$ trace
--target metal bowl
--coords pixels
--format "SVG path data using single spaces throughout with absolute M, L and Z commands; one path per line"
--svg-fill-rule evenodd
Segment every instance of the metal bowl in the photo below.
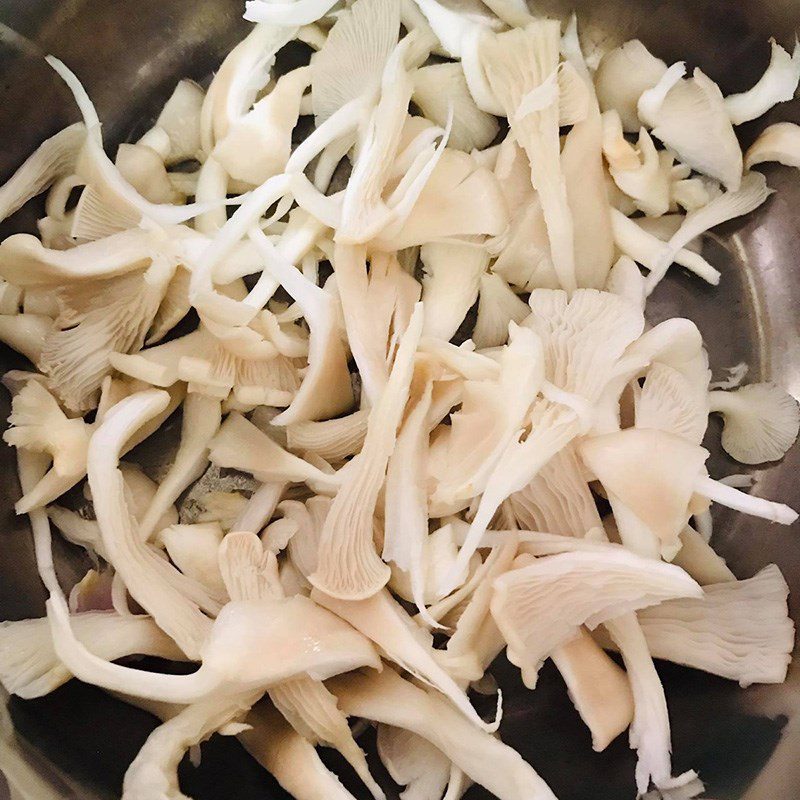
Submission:
M 240 0 L 139 0 L 129 3 L 100 0 L 4 0 L 0 5 L 0 73 L 2 77 L 0 177 L 4 178 L 43 139 L 76 118 L 74 104 L 41 57 L 49 51 L 59 56 L 81 77 L 99 109 L 108 142 L 121 141 L 143 130 L 180 77 L 205 78 L 246 30 Z M 750 380 L 771 379 L 800 396 L 800 275 L 795 259 L 800 250 L 800 183 L 794 170 L 768 168 L 768 180 L 778 193 L 754 214 L 705 238 L 705 255 L 724 273 L 721 286 L 712 289 L 675 269 L 653 297 L 647 311 L 653 323 L 670 316 L 687 316 L 700 325 L 715 373 L 744 360 L 750 365 Z M 794 670 L 785 686 L 742 689 L 732 683 L 670 665 L 659 665 L 672 715 L 675 770 L 697 769 L 715 800 L 796 800 L 800 793 L 800 671 Z M 728 92 L 749 88 L 768 64 L 770 35 L 789 46 L 800 23 L 800 3 L 794 0 L 547 0 L 535 4 L 539 11 L 560 16 L 577 9 L 584 37 L 610 45 L 636 36 L 667 62 L 681 59 L 700 67 Z M 155 719 L 75 680 L 49 697 L 33 701 L 10 700 L 9 711 L 18 735 L 3 728 L 0 763 L 19 784 L 19 753 L 42 779 L 26 800 L 118 798 L 123 773 L 155 723 Z M 595 754 L 556 672 L 545 668 L 536 693 L 526 693 L 515 671 L 502 662 L 496 669 L 506 700 L 502 737 L 532 762 L 562 800 L 629 800 L 634 797 L 633 756 L 623 735 L 603 754 Z M 42 616 L 44 594 L 37 578 L 28 526 L 13 515 L 13 501 L 19 496 L 12 451 L 0 447 L 0 516 L 0 619 Z M 741 578 L 774 561 L 781 567 L 791 587 L 793 616 L 800 620 L 800 533 L 722 510 L 715 515 L 715 546 Z M 197 800 L 286 798 L 286 794 L 228 738 L 218 737 L 204 747 L 201 767 L 181 766 L 182 787 Z M 781 463 L 758 470 L 757 493 L 800 506 L 800 449 L 796 448 Z M 800 120 L 800 103 L 779 105 L 766 119 L 739 128 L 746 144 L 767 121 Z M 743 470 L 718 450 L 718 426 L 712 421 L 707 444 L 714 454 L 710 469 L 717 476 Z M 57 551 L 63 581 L 74 581 L 83 567 L 65 547 Z M 22 212 L 4 226 L 3 234 L 32 229 L 34 213 Z M 22 361 L 6 349 L 0 355 L 3 370 Z M 358 797 L 361 792 L 344 769 L 344 780 Z M 0 418 L 6 419 L 8 400 L 0 397 Z M 468 798 L 489 796 L 474 788 Z

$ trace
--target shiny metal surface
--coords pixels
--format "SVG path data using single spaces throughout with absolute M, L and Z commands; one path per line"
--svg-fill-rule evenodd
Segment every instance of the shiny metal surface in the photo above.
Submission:
M 248 27 L 240 20 L 243 0 L 1 0 L 0 5 L 0 178 L 4 179 L 38 142 L 77 116 L 69 97 L 40 56 L 49 51 L 59 56 L 80 76 L 99 108 L 108 141 L 120 141 L 145 127 L 179 77 L 204 78 Z M 705 335 L 715 373 L 744 359 L 751 365 L 751 380 L 770 378 L 800 397 L 800 180 L 796 171 L 770 167 L 769 182 L 779 192 L 743 223 L 731 225 L 706 242 L 706 256 L 724 272 L 721 286 L 714 290 L 677 271 L 659 288 L 648 309 L 652 321 L 681 314 L 696 321 Z M 724 681 L 664 664 L 662 671 L 673 721 L 675 770 L 697 768 L 715 800 L 796 800 L 800 794 L 800 669 L 794 669 L 786 686 L 742 689 Z M 637 36 L 665 60 L 683 59 L 702 68 L 728 92 L 747 88 L 767 65 L 769 35 L 789 45 L 800 22 L 798 0 L 549 0 L 532 4 L 547 14 L 578 10 L 583 35 L 593 42 L 614 43 Z M 61 798 L 118 797 L 122 774 L 155 722 L 151 718 L 74 681 L 50 697 L 31 702 L 11 701 L 11 714 L 43 774 L 55 763 L 65 779 L 52 796 Z M 546 669 L 534 696 L 524 690 L 514 670 L 501 666 L 498 673 L 506 695 L 503 736 L 534 764 L 562 800 L 630 800 L 633 796 L 633 757 L 623 736 L 603 754 L 594 754 L 556 673 Z M 0 618 L 13 619 L 42 614 L 44 596 L 35 572 L 31 542 L 25 523 L 14 518 L 12 504 L 18 493 L 11 451 L 2 445 L 0 455 Z M 725 511 L 716 515 L 715 543 L 739 577 L 747 577 L 769 562 L 779 563 L 791 587 L 793 616 L 800 620 L 800 527 L 787 530 Z M 199 800 L 285 798 L 268 776 L 250 763 L 234 740 L 218 737 L 205 748 L 201 768 L 182 767 L 183 790 Z M 796 447 L 782 463 L 759 471 L 758 493 L 800 506 L 800 450 Z M 743 470 L 718 451 L 718 426 L 712 421 L 707 444 L 715 453 L 710 469 L 717 476 Z M 59 560 L 63 581 L 70 582 L 84 567 L 62 546 Z M 800 120 L 800 102 L 774 108 L 767 120 Z M 31 229 L 34 215 L 23 212 L 5 226 L 4 233 Z M 0 354 L 2 369 L 21 362 L 6 350 Z M 764 121 L 741 127 L 743 139 L 752 138 Z M 7 397 L 1 397 L 0 418 L 8 415 Z M 468 798 L 487 797 L 475 789 Z

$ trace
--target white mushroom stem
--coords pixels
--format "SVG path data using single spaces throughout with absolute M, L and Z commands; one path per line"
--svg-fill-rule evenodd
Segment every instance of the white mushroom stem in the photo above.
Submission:
M 471 778 L 501 800 L 555 800 L 555 796 L 533 769 L 517 753 L 490 734 L 469 723 L 445 700 L 416 687 L 387 667 L 379 674 L 342 676 L 331 683 L 330 689 L 339 699 L 340 706 L 345 713 L 400 727 L 418 734 L 435 745 Z
M 334 774 L 324 765 L 312 744 L 294 730 L 278 711 L 266 703 L 261 703 L 247 716 L 247 723 L 250 728 L 239 734 L 239 739 L 249 754 L 274 776 L 281 786 L 297 800 L 355 800 Z
M 260 697 L 261 692 L 251 693 L 210 698 L 188 706 L 153 731 L 126 772 L 124 780 L 122 800 L 141 800 L 146 797 L 178 797 L 173 792 L 178 782 L 178 767 L 187 750 L 209 738 L 212 734 L 241 718 Z
M 143 540 L 147 540 L 155 530 L 156 525 L 166 511 L 187 487 L 201 475 L 208 462 L 209 443 L 219 429 L 221 421 L 221 405 L 220 400 L 191 392 L 186 398 L 183 411 L 184 415 L 180 446 L 171 467 L 162 481 L 140 525 L 140 535 Z
M 738 511 L 785 525 L 792 525 L 798 518 L 798 513 L 787 505 L 752 496 L 733 487 L 712 479 L 707 476 L 699 476 L 692 487 L 699 494 L 719 504 Z

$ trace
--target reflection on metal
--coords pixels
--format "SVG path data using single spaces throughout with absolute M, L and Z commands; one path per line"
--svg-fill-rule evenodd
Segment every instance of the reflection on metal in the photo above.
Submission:
M 0 800 L 97 800 L 92 796 L 70 784 L 46 758 L 21 739 L 15 731 L 6 706 L 8 698 L 4 691 L 0 690 Z
M 37 44 L 19 33 L 9 26 L 0 23 L 0 44 L 5 48 L 27 53 L 35 58 L 44 57 L 46 54 L 41 50 Z
M 751 263 L 748 252 L 738 234 L 733 234 L 729 239 L 729 250 L 733 252 L 737 269 L 742 278 L 745 300 L 745 306 L 749 312 L 749 322 L 754 331 L 754 341 L 758 349 L 758 364 L 761 371 L 756 375 L 750 374 L 750 380 L 766 380 L 771 373 L 769 335 L 766 310 L 763 306 L 764 296 L 759 285 L 759 273 L 757 265 Z

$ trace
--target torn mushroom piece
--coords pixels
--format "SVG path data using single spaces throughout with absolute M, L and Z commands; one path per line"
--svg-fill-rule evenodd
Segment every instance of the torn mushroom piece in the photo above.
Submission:
M 197 330 L 187 335 L 133 354 L 115 353 L 108 358 L 117 371 L 158 387 L 169 387 L 180 381 L 185 381 L 191 391 L 222 400 L 229 398 L 249 410 L 255 405 L 266 404 L 281 407 L 289 406 L 300 384 L 295 360 L 279 354 L 275 346 L 250 327 L 238 331 L 228 328 L 217 329 L 218 337 L 205 326 L 201 325 Z
M 587 482 L 583 477 L 581 465 L 574 445 L 569 445 L 556 454 L 539 472 L 526 487 L 510 495 L 507 502 L 517 524 L 521 530 L 532 530 L 545 531 L 565 536 L 583 536 L 589 531 L 602 526 L 595 501 Z
M 140 524 L 147 514 L 159 488 L 158 484 L 153 481 L 137 466 L 129 462 L 120 461 L 120 469 L 125 484 L 126 500 L 134 517 Z M 178 513 L 174 506 L 168 505 L 163 508 L 162 516 L 156 520 L 155 530 L 162 530 L 178 522 Z M 73 524 L 77 514 L 61 509 L 57 506 L 49 506 L 48 515 L 54 523 L 58 526 L 56 519 L 63 523 L 67 520 L 67 513 L 71 514 Z M 91 521 L 80 518 L 84 526 L 91 525 L 95 527 L 97 541 L 101 546 L 102 540 L 96 520 Z M 88 486 L 84 486 L 84 492 L 90 501 L 91 493 Z M 93 547 L 98 554 L 102 556 L 102 547 L 99 551 Z M 86 543 L 93 545 L 93 538 Z M 88 527 L 84 527 L 84 531 L 88 532 Z
M 376 800 L 383 800 L 385 795 L 370 773 L 364 753 L 355 742 L 345 715 L 338 707 L 337 698 L 319 681 L 314 681 L 309 678 L 297 678 L 279 684 L 270 691 L 270 698 L 275 706 L 301 735 L 312 744 L 320 744 L 337 749 L 351 765 Z
M 413 373 L 414 356 L 422 330 L 423 316 L 422 305 L 417 305 L 407 329 L 401 339 L 387 384 L 370 413 L 365 441 L 361 451 L 346 468 L 346 473 L 325 520 L 320 539 L 317 569 L 308 579 L 320 591 L 343 600 L 354 600 L 368 598 L 380 591 L 389 579 L 390 569 L 377 555 L 373 538 L 374 513 L 380 491 L 385 479 L 388 462 L 396 442 L 397 432 L 407 400 Z
M 529 316 L 529 308 L 511 289 L 502 276 L 492 272 L 484 272 L 480 277 L 480 286 L 477 319 L 472 338 L 478 348 L 498 347 L 504 344 L 509 336 L 509 324 L 514 323 L 519 324 Z
M 174 265 L 155 260 L 147 270 L 96 282 L 84 282 L 63 287 L 58 292 L 60 311 L 53 329 L 46 338 L 38 363 L 42 372 L 50 377 L 53 387 L 68 409 L 86 411 L 96 406 L 98 394 L 103 378 L 112 371 L 111 353 L 129 353 L 141 350 L 148 330 L 155 318 L 175 269 Z
M 794 626 L 787 609 L 788 587 L 778 567 L 770 564 L 750 579 L 738 581 L 734 578 L 705 585 L 703 597 L 674 599 L 640 611 L 637 616 L 648 647 L 654 657 L 685 665 L 736 681 L 741 685 L 781 683 L 785 680 L 794 640 Z M 617 648 L 599 628 L 595 635 L 604 647 Z
M 733 129 L 726 104 L 718 86 L 699 69 L 695 69 L 691 79 L 683 79 L 685 64 L 674 64 L 664 73 L 657 85 L 642 94 L 638 102 L 638 113 L 643 122 L 651 127 L 653 135 L 674 152 L 679 160 L 705 175 L 717 179 L 731 192 L 738 191 L 741 182 L 743 167 L 742 152 Z
M 53 320 L 50 316 L 28 313 L 0 315 L 0 341 L 8 345 L 34 363 L 38 361 L 47 338 L 53 328 Z
M 589 634 L 581 627 L 577 638 L 557 648 L 550 656 L 564 679 L 571 699 L 582 719 L 591 732 L 593 750 L 601 752 L 632 723 L 634 711 L 634 701 L 626 673 L 599 648 Z M 523 677 L 528 673 L 523 669 Z
M 618 113 L 609 110 L 603 116 L 603 151 L 609 165 L 609 171 L 620 190 L 630 197 L 637 208 L 648 216 L 658 217 L 668 212 L 670 205 L 670 164 L 662 164 L 662 159 L 646 129 L 641 127 L 637 144 L 635 148 L 624 139 L 621 122 Z
M 118 149 L 115 164 L 123 177 L 148 201 L 156 203 L 176 203 L 186 198 L 178 191 L 170 180 L 162 159 L 152 148 L 139 144 L 121 144 Z M 79 224 L 76 220 L 72 234 L 77 238 L 82 238 L 78 230 Z M 76 217 L 80 214 L 76 211 Z
M 300 800 L 354 800 L 353 796 L 343 786 L 336 775 L 325 766 L 313 745 L 290 725 L 278 710 L 266 701 L 257 705 L 247 716 L 247 729 L 240 732 L 237 737 L 251 756 L 270 773 L 291 796 Z
M 776 104 L 792 100 L 800 82 L 800 45 L 796 38 L 794 49 L 791 55 L 773 39 L 771 43 L 771 56 L 769 66 L 756 84 L 746 92 L 725 97 L 725 107 L 734 125 L 738 125 L 762 116 Z
M 463 387 L 460 410 L 452 414 L 450 428 L 438 431 L 431 444 L 431 473 L 437 484 L 432 497 L 434 503 L 451 504 L 466 501 L 482 491 L 487 477 L 500 456 L 507 441 L 522 425 L 529 407 L 537 395 L 543 376 L 541 345 L 535 335 L 525 328 L 512 326 L 510 340 L 500 353 L 498 370 L 477 380 L 467 380 Z
M 5 442 L 31 452 L 47 454 L 53 457 L 52 468 L 15 504 L 19 513 L 27 513 L 32 509 L 47 505 L 68 491 L 86 475 L 89 437 L 104 417 L 108 407 L 131 393 L 132 388 L 123 382 L 106 378 L 94 424 L 89 424 L 79 417 L 68 417 L 48 391 L 44 383 L 26 376 L 21 387 L 13 392 L 11 426 L 4 435 Z M 143 486 L 141 479 L 148 480 L 130 464 L 122 471 L 133 502 L 137 503 L 134 513 L 141 519 L 156 490 Z M 128 452 L 158 428 L 183 400 L 183 391 L 173 389 L 163 410 L 146 426 L 137 431 L 124 445 L 123 452 Z M 162 520 L 168 515 L 169 509 L 164 507 Z M 8 386 L 8 373 L 4 379 Z
M 500 545 L 493 548 L 475 570 L 472 576 L 459 591 L 469 589 L 450 612 L 457 612 L 457 620 L 445 651 L 453 673 L 459 672 L 463 674 L 463 680 L 473 683 L 482 679 L 491 664 L 503 648 L 504 642 L 490 614 L 490 604 L 493 590 L 492 586 L 494 578 L 505 573 L 511 567 L 519 547 L 518 537 L 511 535 Z M 455 595 L 450 595 L 444 603 L 453 603 Z M 447 613 L 448 623 L 453 617 L 453 613 Z M 452 523 L 444 528 L 453 528 Z
M 384 669 L 382 673 L 372 676 L 357 674 L 345 676 L 330 683 L 329 688 L 338 697 L 340 705 L 346 713 L 408 730 L 431 742 L 475 782 L 483 786 L 500 800 L 555 800 L 555 796 L 533 769 L 516 752 L 496 738 L 467 721 L 443 699 L 414 686 L 390 669 Z
M 614 242 L 603 160 L 603 126 L 596 99 L 593 94 L 587 102 L 588 109 L 584 118 L 575 123 L 565 139 L 561 159 L 569 206 L 573 222 L 576 279 L 578 287 L 600 289 L 604 287 L 614 259 Z M 586 78 L 587 93 L 591 93 L 591 82 Z
M 74 173 L 78 155 L 86 139 L 86 128 L 83 123 L 77 123 L 66 128 L 45 141 L 37 149 L 0 188 L 0 221 L 12 215 L 30 200 L 40 194 L 60 179 L 70 176 Z
M 190 275 L 187 269 L 179 265 L 168 285 L 165 293 L 149 331 L 145 344 L 149 346 L 158 342 L 162 339 L 185 318 L 191 309 L 191 305 L 188 295 Z
M 282 682 L 269 689 L 270 699 L 296 731 L 314 745 L 321 744 L 337 748 L 353 767 L 377 800 L 383 800 L 384 796 L 369 772 L 364 755 L 353 739 L 346 718 L 338 708 L 335 697 L 328 692 L 323 683 L 308 676 L 303 676 Z M 219 564 L 232 600 L 256 600 L 283 597 L 275 556 L 264 548 L 257 537 L 250 533 L 230 533 L 220 547 Z
M 414 88 L 412 99 L 422 112 L 424 116 L 440 127 L 445 127 L 447 123 L 449 103 L 453 105 L 453 120 L 449 143 L 451 147 L 468 153 L 475 149 L 480 150 L 492 143 L 500 128 L 494 116 L 479 109 L 472 98 L 461 66 L 456 61 L 422 67 L 414 74 Z
M 445 243 L 430 242 L 422 247 L 420 255 L 423 263 L 422 298 L 425 310 L 424 335 L 433 336 L 449 341 L 456 332 L 478 297 L 484 274 L 489 266 L 489 254 L 481 247 L 475 244 Z M 503 339 L 507 334 L 507 324 L 506 320 Z
M 295 267 L 285 262 L 260 229 L 253 229 L 250 236 L 265 259 L 267 268 L 294 299 L 302 311 L 310 330 L 308 368 L 301 384 L 287 409 L 275 419 L 274 424 L 285 425 L 329 418 L 348 410 L 354 404 L 344 345 L 338 336 L 338 310 L 334 298 L 305 277 Z
M 640 336 L 644 323 L 641 311 L 622 297 L 589 289 L 577 290 L 570 299 L 566 292 L 540 289 L 532 292 L 529 301 L 533 312 L 525 321 L 525 327 L 535 334 L 540 350 L 539 382 L 532 396 L 520 391 L 524 387 L 517 381 L 516 396 L 522 404 L 524 426 L 518 423 L 501 442 L 502 448 L 497 461 L 486 466 L 493 470 L 486 479 L 484 490 L 466 541 L 459 555 L 459 569 L 468 560 L 504 500 L 514 492 L 523 489 L 552 457 L 584 431 L 588 431 L 601 420 L 597 408 L 611 375 L 627 347 Z M 537 401 L 539 390 L 545 396 Z M 607 317 L 605 310 L 614 309 Z
M 178 765 L 187 751 L 192 747 L 201 743 L 218 731 L 236 730 L 238 723 L 260 697 L 259 691 L 242 694 L 223 694 L 188 705 L 152 732 L 127 770 L 123 782 L 122 800 L 144 800 L 149 797 L 179 797 L 178 776 Z
M 208 450 L 209 442 L 219 429 L 221 421 L 221 410 L 219 400 L 196 394 L 187 395 L 184 405 L 180 445 L 173 461 L 165 476 L 161 480 L 155 495 L 150 502 L 149 507 L 140 522 L 140 535 L 146 540 L 157 529 L 157 523 L 178 498 L 203 472 L 208 462 Z
M 444 55 L 461 59 L 461 65 L 471 95 L 480 109 L 495 116 L 503 113 L 503 109 L 487 80 L 480 53 L 480 46 L 486 34 L 497 26 L 498 19 L 481 8 L 477 13 L 465 14 L 441 4 L 438 0 L 415 0 L 434 35 L 438 39 L 441 51 Z M 527 20 L 527 12 L 523 12 L 523 18 Z
M 369 98 L 378 92 L 382 75 L 387 62 L 398 41 L 400 25 L 400 4 L 395 0 L 358 0 L 347 9 L 338 14 L 322 48 L 312 57 L 312 105 L 317 125 L 321 126 L 343 107 L 360 98 Z
M 366 247 L 336 244 L 333 257 L 334 274 L 344 316 L 348 343 L 360 374 L 365 395 L 370 405 L 375 405 L 380 394 L 385 391 L 391 364 L 390 337 L 396 324 L 398 336 L 405 326 L 400 315 L 408 304 L 413 305 L 419 297 L 419 286 L 400 266 L 395 256 L 376 254 L 371 258 L 368 272 Z
M 394 451 L 388 461 L 385 488 L 385 510 L 383 560 L 392 563 L 409 577 L 412 598 L 424 620 L 434 627 L 437 623 L 428 615 L 425 602 L 425 586 L 426 578 L 425 547 L 428 540 L 429 508 L 425 479 L 427 473 L 430 427 L 429 420 L 435 371 L 427 361 L 419 360 L 410 387 L 405 419 L 397 435 Z
M 24 290 L 0 278 L 0 315 L 16 316 L 21 310 L 25 312 L 24 297 Z M 41 311 L 42 316 L 50 316 L 51 318 L 57 314 L 57 307 L 48 301 L 47 297 L 42 297 L 31 291 L 31 301 L 28 305 L 28 312 L 32 312 L 35 308 Z M 38 308 L 38 300 L 42 300 L 42 309 Z
M 176 524 L 160 530 L 156 538 L 157 543 L 163 546 L 172 561 L 183 574 L 201 584 L 211 595 L 224 596 L 225 587 L 217 562 L 217 552 L 223 537 L 222 528 L 216 523 L 196 523 L 194 524 Z
M 725 562 L 712 548 L 701 534 L 689 525 L 680 534 L 681 547 L 671 563 L 682 568 L 702 586 L 736 580 L 735 576 L 728 567 Z
M 380 233 L 372 243 L 377 247 L 388 252 L 431 242 L 480 235 L 498 236 L 504 233 L 510 221 L 510 213 L 503 196 L 501 184 L 490 169 L 479 164 L 476 157 L 445 147 L 411 210 L 402 223 Z
M 662 553 L 669 559 L 680 546 L 678 538 L 692 512 L 692 499 L 695 494 L 782 524 L 791 524 L 798 515 L 786 506 L 753 497 L 706 477 L 704 466 L 709 452 L 672 433 L 634 428 L 587 439 L 579 445 L 582 460 L 604 486 L 615 513 L 624 543 L 629 524 L 635 530 L 637 521 L 655 538 Z M 656 461 L 652 457 L 653 452 L 660 454 Z
M 167 392 L 150 390 L 132 395 L 115 406 L 95 432 L 90 441 L 87 462 L 89 483 L 105 553 L 131 594 L 154 618 L 157 624 L 170 634 L 190 658 L 198 658 L 211 628 L 211 621 L 206 614 L 217 614 L 222 604 L 220 598 L 210 594 L 196 581 L 180 572 L 142 541 L 137 522 L 128 507 L 122 475 L 119 469 L 120 451 L 131 435 L 166 406 L 169 400 Z
M 500 719 L 488 724 L 478 715 L 463 690 L 440 664 L 435 655 L 432 636 L 414 623 L 402 606 L 385 589 L 366 600 L 350 601 L 332 598 L 315 589 L 312 593 L 312 599 L 349 623 L 373 642 L 398 666 L 431 685 L 448 698 L 471 723 L 486 730 L 495 731 Z
M 644 310 L 646 302 L 645 281 L 638 267 L 632 258 L 622 255 L 610 270 L 605 290 L 628 299 L 634 306 Z
M 661 787 L 681 787 L 692 782 L 697 776 L 690 770 L 676 777 L 672 776 L 670 723 L 664 691 L 636 615 L 629 613 L 605 622 L 605 627 L 620 649 L 634 696 L 634 718 L 629 731 L 630 747 L 637 750 L 636 783 L 639 794 L 644 794 L 651 784 Z
M 79 481 L 86 474 L 86 461 L 91 427 L 81 418 L 68 418 L 55 399 L 43 385 L 35 380 L 28 380 L 13 399 L 8 428 L 2 437 L 8 445 L 50 455 L 52 459 L 52 467 L 32 491 L 23 496 L 16 505 L 18 513 L 25 513 L 32 508 L 45 505 L 53 501 Z
M 749 213 L 764 203 L 773 191 L 767 186 L 764 176 L 759 173 L 747 172 L 740 180 L 738 189 L 725 192 L 716 197 L 706 205 L 688 214 L 677 231 L 670 239 L 647 279 L 648 293 L 652 291 L 663 277 L 676 252 L 714 226 Z
M 87 133 L 83 148 L 79 170 L 90 189 L 118 214 L 123 214 L 135 224 L 144 217 L 159 225 L 181 224 L 207 209 L 197 204 L 180 206 L 169 203 L 153 203 L 142 196 L 123 176 L 104 151 L 100 123 L 96 110 L 77 77 L 58 59 L 48 55 L 46 60 L 65 82 L 73 95 L 83 118 Z
M 528 185 L 530 193 L 518 198 L 512 193 L 506 193 L 506 201 L 509 207 L 522 209 L 519 213 L 513 215 L 507 228 L 499 235 L 487 240 L 486 247 L 491 254 L 497 257 L 492 267 L 493 272 L 501 276 L 511 284 L 527 291 L 534 288 L 560 288 L 558 278 L 553 269 L 547 232 L 540 201 Z M 508 171 L 520 171 L 519 167 L 512 167 L 499 157 L 495 171 L 506 192 L 509 182 Z M 512 164 L 525 161 L 523 180 L 529 185 L 526 155 L 511 141 L 515 154 Z
M 800 126 L 787 122 L 781 122 L 770 126 L 765 129 L 747 151 L 745 158 L 745 167 L 749 169 L 758 164 L 769 162 L 777 162 L 792 167 L 800 167 Z
M 330 498 L 317 495 L 308 499 L 305 503 L 289 500 L 283 501 L 277 509 L 284 517 L 295 523 L 297 530 L 287 545 L 288 560 L 294 570 L 298 573 L 305 588 L 310 589 L 309 576 L 315 572 L 318 559 L 318 548 L 323 526 L 332 502 Z
M 16 234 L 5 239 L 0 245 L 0 275 L 9 282 L 22 287 L 51 287 L 71 283 L 76 288 L 93 279 L 111 278 L 147 268 L 156 253 L 173 255 L 175 251 L 168 237 L 173 236 L 172 243 L 183 239 L 185 229 L 173 226 L 165 230 L 147 230 L 140 228 L 125 231 L 64 250 L 46 248 L 37 238 L 27 234 Z
M 270 178 L 284 171 L 291 153 L 291 136 L 300 114 L 301 99 L 311 80 L 310 70 L 304 66 L 280 77 L 272 90 L 256 102 L 247 113 L 231 121 L 223 138 L 218 139 L 211 154 L 231 178 L 246 184 L 260 185 Z
M 224 468 L 232 468 L 249 473 L 264 483 L 275 482 L 308 482 L 334 492 L 341 484 L 341 477 L 324 471 L 304 460 L 286 451 L 269 436 L 240 414 L 234 411 L 227 418 L 209 444 L 209 458 L 212 463 Z
M 44 696 L 68 681 L 72 676 L 68 669 L 60 662 L 54 650 L 47 618 L 0 623 L 0 677 L 7 691 L 26 699 Z M 180 661 L 186 658 L 170 637 L 166 634 L 147 616 L 120 615 L 115 612 L 92 611 L 73 615 L 71 622 L 78 640 L 97 656 L 111 661 L 132 655 L 146 655 Z
M 553 95 L 539 102 L 539 97 L 551 76 L 555 76 L 559 60 L 560 25 L 556 20 L 534 20 L 525 28 L 487 36 L 481 42 L 481 59 L 491 88 L 500 101 L 513 134 L 526 153 L 530 162 L 532 184 L 538 193 L 547 227 L 553 266 L 562 288 L 571 292 L 577 288 L 572 215 L 569 206 L 560 155 L 558 89 L 556 80 Z M 537 100 L 529 113 L 520 114 L 520 106 L 536 92 Z
M 318 680 L 325 680 L 337 674 L 368 666 L 376 669 L 380 667 L 380 660 L 369 642 L 337 617 L 301 595 L 290 598 L 237 601 L 228 603 L 219 614 L 204 645 L 201 666 L 194 674 L 178 676 L 147 672 L 116 665 L 92 655 L 69 632 L 69 619 L 63 619 L 53 603 L 49 605 L 55 648 L 59 657 L 76 677 L 107 689 L 143 698 L 178 703 L 192 703 L 221 691 L 234 693 L 266 689 L 304 673 Z M 259 656 L 265 652 L 275 653 L 276 657 L 267 663 Z M 297 630 L 303 630 L 304 636 L 298 640 Z
M 694 382 L 678 370 L 666 364 L 654 363 L 648 371 L 641 391 L 635 399 L 635 409 L 636 427 L 662 430 L 672 433 L 698 445 L 702 442 L 706 430 L 709 410 L 709 401 L 707 391 L 709 373 L 699 374 Z
M 402 793 L 407 797 L 443 797 L 450 779 L 451 763 L 443 753 L 425 739 L 404 729 L 379 723 L 377 735 L 377 748 L 381 761 L 394 782 L 406 790 Z
M 382 78 L 380 99 L 359 139 L 353 169 L 342 199 L 341 219 L 336 231 L 336 241 L 346 244 L 356 244 L 368 242 L 389 225 L 399 227 L 411 211 L 444 149 L 449 131 L 434 127 L 432 134 L 441 136 L 441 142 L 437 147 L 426 130 L 421 134 L 427 142 L 410 162 L 403 177 L 389 195 L 385 194 L 395 158 L 398 154 L 409 102 L 413 91 L 413 83 L 403 61 L 409 42 L 407 37 L 397 46 L 387 62 Z
M 301 422 L 287 425 L 287 444 L 289 449 L 298 452 L 312 452 L 331 463 L 341 461 L 360 452 L 366 436 L 369 409 L 362 409 L 345 416 L 321 422 Z
M 448 523 L 426 536 L 421 545 L 421 552 L 418 557 L 413 547 L 419 547 L 418 542 L 404 544 L 415 558 L 421 558 L 421 565 L 417 565 L 412 561 L 412 566 L 420 573 L 418 578 L 414 576 L 420 585 L 413 587 L 411 570 L 402 570 L 394 564 L 389 586 L 393 593 L 399 597 L 410 602 L 415 602 L 417 595 L 423 602 L 417 603 L 420 613 L 418 620 L 433 628 L 439 628 L 441 616 L 434 618 L 425 606 L 432 606 L 437 608 L 444 599 L 440 597 L 440 583 L 442 579 L 452 567 L 458 554 L 457 537 L 452 524 Z M 476 555 L 459 577 L 457 591 L 465 588 L 475 573 L 475 568 L 480 562 L 480 556 Z M 454 596 L 449 595 L 447 601 Z
M 139 140 L 138 144 L 145 145 L 158 152 L 165 164 L 169 166 L 193 159 L 201 159 L 201 115 L 205 94 L 202 88 L 193 81 L 185 79 L 180 81 L 162 109 L 154 126 Z
M 243 531 L 238 531 L 230 533 L 218 543 L 218 566 L 220 574 L 231 600 L 240 601 L 280 598 L 284 596 L 280 585 L 275 554 L 265 549 L 262 543 L 254 533 Z
M 529 687 L 535 686 L 537 673 L 544 660 L 558 647 L 577 638 L 581 624 L 592 629 L 602 622 L 674 597 L 702 597 L 702 590 L 682 569 L 637 556 L 620 548 L 601 552 L 571 552 L 539 559 L 524 567 L 509 572 L 494 581 L 495 592 L 492 602 L 492 614 L 507 642 L 510 661 L 525 669 Z M 551 611 L 554 592 L 563 598 L 558 612 Z
M 719 284 L 721 276 L 719 271 L 712 266 L 698 253 L 684 247 L 676 251 L 670 250 L 664 241 L 635 221 L 616 209 L 611 210 L 612 227 L 615 243 L 619 251 L 645 267 L 652 272 L 658 268 L 664 269 L 663 264 L 668 261 L 674 261 L 712 285 Z
M 257 25 L 244 40 L 231 50 L 217 72 L 204 98 L 201 110 L 200 125 L 201 146 L 207 155 L 211 153 L 216 143 L 223 140 L 233 125 L 243 117 L 253 104 L 260 90 L 266 86 L 270 77 L 270 71 L 278 51 L 293 38 L 297 28 L 271 25 Z
M 743 687 L 756 683 L 782 683 L 785 679 L 794 643 L 794 626 L 787 609 L 788 588 L 778 567 L 770 564 L 751 579 L 707 585 L 702 598 L 672 600 L 640 612 L 639 619 L 649 649 L 653 656 L 696 668 L 737 681 Z
M 623 543 L 640 553 L 647 552 L 647 545 L 639 543 L 639 538 L 652 539 L 652 548 L 669 559 L 680 547 L 678 536 L 691 516 L 689 506 L 697 479 L 701 475 L 708 452 L 674 434 L 650 429 L 627 429 L 621 432 L 584 440 L 580 446 L 581 457 L 586 466 L 601 482 L 612 506 Z M 652 452 L 659 452 L 659 459 L 652 459 Z
M 656 86 L 667 70 L 666 63 L 652 55 L 639 39 L 633 39 L 604 54 L 599 63 L 594 79 L 601 111 L 606 112 L 611 111 L 619 114 L 624 131 L 628 133 L 637 133 L 641 125 L 637 108 L 637 103 L 643 92 Z

